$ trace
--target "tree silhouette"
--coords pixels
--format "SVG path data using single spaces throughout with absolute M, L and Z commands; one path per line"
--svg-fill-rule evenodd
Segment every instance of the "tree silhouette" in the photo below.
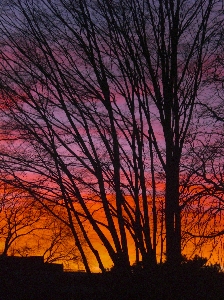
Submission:
M 81 259 L 76 246 L 74 244 L 71 230 L 68 226 L 50 214 L 24 191 L 2 183 L 1 185 L 0 212 L 0 239 L 1 245 L 0 256 L 32 256 L 34 253 L 43 256 L 45 262 L 51 263 L 54 262 L 63 261 L 67 268 L 72 264 L 76 264 L 81 265 Z
M 161 177 L 165 186 L 165 205 L 166 257 L 169 265 L 178 265 L 181 261 L 181 209 L 179 193 L 182 156 L 191 123 L 194 119 L 195 102 L 201 91 L 203 73 L 212 63 L 214 33 L 220 30 L 223 22 L 219 2 L 213 0 L 187 1 L 107 1 L 66 1 L 62 0 L 48 1 L 12 1 L 8 13 L 2 15 L 0 21 L 1 34 L 0 73 L 2 93 L 1 103 L 2 135 L 7 137 L 1 148 L 1 176 L 28 192 L 59 218 L 55 207 L 62 206 L 67 213 L 65 221 L 72 231 L 74 239 L 82 257 L 86 270 L 91 271 L 77 231 L 78 227 L 102 270 L 105 270 L 98 250 L 94 248 L 92 239 L 87 229 L 90 225 L 117 269 L 127 270 L 131 266 L 128 248 L 128 237 L 132 238 L 136 248 L 136 261 L 140 254 L 144 268 L 149 269 L 155 266 L 157 253 L 156 240 L 158 228 L 157 215 L 158 204 L 157 197 L 161 190 Z
M 27 238 L 32 236 L 32 234 L 40 228 L 39 222 L 42 214 L 41 210 L 35 210 L 33 203 L 27 195 L 22 191 L 17 190 L 11 187 L 7 187 L 5 184 L 1 185 L 0 214 L 0 239 L 2 247 L 1 255 L 6 256 L 13 253 L 14 245 L 21 240 L 21 238 L 27 237 Z

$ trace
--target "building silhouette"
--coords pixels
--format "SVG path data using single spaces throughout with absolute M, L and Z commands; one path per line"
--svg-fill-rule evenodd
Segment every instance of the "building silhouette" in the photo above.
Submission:
M 48 263 L 44 262 L 44 260 L 43 256 L 30 256 L 26 257 L 12 256 L 0 256 L 0 273 L 8 274 L 17 273 L 26 273 L 24 274 L 30 273 L 34 274 L 51 273 L 62 273 L 63 271 L 63 264 Z

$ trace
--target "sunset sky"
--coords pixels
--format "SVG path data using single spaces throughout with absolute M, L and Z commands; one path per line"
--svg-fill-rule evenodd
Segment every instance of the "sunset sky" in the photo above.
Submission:
M 129 1 L 124 5 L 123 1 L 79 1 L 45 0 L 36 2 L 19 0 L 13 4 L 6 3 L 2 8 L 4 12 L 0 17 L 0 69 L 1 89 L 0 118 L 1 122 L 0 165 L 0 175 L 2 187 L 2 201 L 0 213 L 0 242 L 3 249 L 5 241 L 14 234 L 20 230 L 22 237 L 15 240 L 8 250 L 8 254 L 31 254 L 45 255 L 45 259 L 69 260 L 67 267 L 97 271 L 114 266 L 118 267 L 142 262 L 147 266 L 166 259 L 172 263 L 181 262 L 181 254 L 191 258 L 195 255 L 206 256 L 213 262 L 223 263 L 223 222 L 222 218 L 224 209 L 223 168 L 224 146 L 223 139 L 223 46 L 222 35 L 223 17 L 219 3 L 215 1 L 179 1 L 165 5 L 164 1 Z M 26 222 L 27 213 L 30 217 L 31 225 Z

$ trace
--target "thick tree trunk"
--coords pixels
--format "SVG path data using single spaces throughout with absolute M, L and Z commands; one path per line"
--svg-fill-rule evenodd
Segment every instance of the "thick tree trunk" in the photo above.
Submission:
M 165 209 L 166 243 L 166 256 L 168 264 L 175 266 L 180 264 L 181 260 L 181 224 L 179 204 L 179 162 L 174 160 L 171 157 L 167 163 L 166 174 L 166 186 L 165 205 Z

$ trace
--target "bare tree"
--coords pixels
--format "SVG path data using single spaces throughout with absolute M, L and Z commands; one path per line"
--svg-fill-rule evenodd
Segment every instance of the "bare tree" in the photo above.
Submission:
M 0 255 L 6 256 L 10 255 L 25 256 L 32 255 L 34 254 L 43 256 L 45 261 L 51 263 L 57 261 L 61 261 L 69 266 L 72 262 L 73 265 L 78 263 L 80 266 L 81 259 L 77 248 L 74 244 L 70 228 L 50 214 L 39 204 L 26 193 L 22 190 L 3 184 L 1 186 L 0 213 L 0 233 L 1 251 Z M 64 213 L 61 210 L 61 215 Z
M 51 263 L 57 261 L 61 261 L 69 265 L 70 262 L 77 263 L 81 262 L 80 256 L 77 249 L 74 244 L 73 239 L 71 232 L 68 227 L 60 222 L 54 220 L 47 228 L 47 232 L 43 235 L 45 236 L 41 235 L 39 246 L 39 252 L 43 256 L 45 261 Z
M 222 221 L 224 208 L 223 205 L 224 196 L 223 191 L 223 139 L 222 108 L 220 96 L 221 91 L 219 87 L 215 84 L 215 80 L 212 80 L 212 85 L 209 93 L 209 97 L 198 102 L 198 120 L 195 121 L 201 124 L 197 132 L 191 127 L 191 135 L 185 165 L 185 183 L 183 179 L 182 191 L 183 215 L 184 222 L 182 239 L 186 246 L 193 248 L 196 253 L 210 252 L 210 256 L 220 260 L 219 249 L 217 248 L 222 248 L 223 240 L 223 226 Z M 208 84 L 208 78 L 215 75 L 211 72 L 204 82 L 206 87 Z
M 82 264 L 82 260 L 79 253 L 78 248 L 74 244 L 72 233 L 68 226 L 45 211 L 44 215 L 42 215 L 41 222 L 42 228 L 36 230 L 33 236 L 31 241 L 30 246 L 25 244 L 24 247 L 18 247 L 17 252 L 16 250 L 17 255 L 24 256 L 30 255 L 32 253 L 43 256 L 45 262 L 52 263 L 57 262 L 61 262 L 68 269 L 83 268 Z M 83 246 L 84 248 L 84 241 Z
M 210 57 L 214 50 L 211 42 L 213 35 L 221 26 L 219 2 L 214 0 L 186 1 L 107 1 L 72 1 L 68 0 L 40 1 L 19 0 L 11 3 L 11 10 L 0 19 L 1 32 L 0 73 L 2 93 L 1 105 L 2 135 L 7 138 L 1 142 L 1 176 L 30 193 L 55 215 L 60 218 L 54 208 L 61 204 L 67 212 L 65 223 L 70 227 L 87 271 L 91 271 L 77 232 L 77 225 L 81 230 L 84 238 L 95 256 L 102 271 L 104 267 L 99 252 L 95 249 L 86 229 L 90 225 L 107 251 L 116 268 L 126 269 L 130 266 L 127 234 L 132 237 L 136 246 L 136 258 L 140 254 L 145 268 L 153 267 L 156 263 L 157 207 L 156 199 L 160 183 L 158 179 L 163 174 L 165 189 L 166 258 L 169 263 L 175 265 L 181 262 L 181 210 L 179 193 L 180 167 L 183 149 L 194 112 L 195 102 L 200 92 L 203 71 L 212 63 Z
M 0 239 L 2 247 L 1 255 L 7 256 L 7 255 L 12 253 L 14 248 L 15 243 L 19 243 L 20 240 L 25 237 L 28 239 L 40 228 L 39 222 L 43 212 L 39 209 L 35 209 L 33 203 L 30 199 L 24 192 L 14 188 L 5 186 L 5 184 L 1 186 L 0 211 Z

